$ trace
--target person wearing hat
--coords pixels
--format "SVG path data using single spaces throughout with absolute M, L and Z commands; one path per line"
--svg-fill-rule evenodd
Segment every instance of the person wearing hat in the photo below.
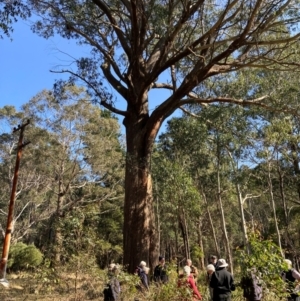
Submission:
M 210 287 L 213 288 L 213 301 L 231 301 L 231 291 L 235 290 L 234 280 L 232 275 L 228 272 L 226 268 L 228 265 L 225 259 L 219 259 L 217 263 L 217 269 L 212 275 L 210 283 Z
M 300 279 L 300 275 L 298 271 L 292 267 L 292 263 L 291 260 L 287 259 L 284 259 L 285 264 L 286 262 L 287 270 L 283 272 L 282 272 L 281 276 L 284 281 L 287 282 L 288 290 L 289 293 L 290 291 L 290 295 L 287 299 L 287 301 L 300 301 L 300 297 L 298 294 L 298 292 L 299 290 L 297 285 L 295 285 L 295 282 L 298 282 Z
M 155 267 L 154 272 L 154 276 L 153 274 L 154 280 L 155 282 L 160 283 L 164 283 L 168 282 L 167 267 L 165 263 L 165 259 L 163 256 L 159 256 L 159 264 Z

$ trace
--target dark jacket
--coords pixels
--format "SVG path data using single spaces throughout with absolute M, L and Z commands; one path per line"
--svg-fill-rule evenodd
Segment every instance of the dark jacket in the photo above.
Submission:
M 156 266 L 154 270 L 154 281 L 157 282 L 165 283 L 168 282 L 167 267 L 168 266 L 164 265 L 163 266 L 160 264 Z
M 235 287 L 233 277 L 226 269 L 227 268 L 218 268 L 213 274 L 211 278 L 210 285 L 211 288 L 213 288 L 213 299 L 214 301 L 218 301 L 220 299 L 218 298 L 223 298 L 231 295 L 231 291 L 235 290 Z
M 281 277 L 282 275 L 282 279 L 287 283 L 287 290 L 290 294 L 290 298 L 293 300 L 298 300 L 300 299 L 298 294 L 294 293 L 295 285 L 294 283 L 296 280 L 293 275 L 294 268 L 293 270 L 293 268 L 286 271 L 282 272 Z
M 260 301 L 262 297 L 262 287 L 259 285 L 257 276 L 253 273 L 250 274 L 246 276 L 241 279 L 241 286 L 243 289 L 243 296 L 249 300 L 250 301 Z

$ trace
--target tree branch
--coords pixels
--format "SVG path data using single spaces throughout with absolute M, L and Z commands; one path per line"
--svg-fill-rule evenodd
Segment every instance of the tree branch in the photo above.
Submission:
M 114 77 L 110 71 L 110 64 L 106 63 L 105 63 L 101 65 L 101 69 L 102 69 L 104 75 L 108 81 L 119 94 L 126 100 L 128 99 L 127 93 L 127 89 L 122 85 L 120 81 L 119 81 Z
M 102 97 L 100 92 L 87 80 L 83 77 L 69 70 L 53 71 L 50 70 L 50 72 L 57 73 L 69 73 L 74 76 L 78 78 L 88 85 L 87 86 L 91 88 L 99 98 L 100 100 L 101 98 L 100 103 L 102 106 L 116 114 L 124 116 L 127 116 L 127 112 L 122 110 L 120 110 L 114 107 L 110 104 L 103 100 L 103 97 Z
M 127 43 L 127 40 L 124 34 L 120 28 L 119 28 L 115 19 L 112 14 L 110 9 L 103 1 L 99 0 L 92 0 L 94 4 L 96 4 L 105 14 L 108 18 L 115 31 L 124 50 L 128 57 L 132 57 L 131 56 L 132 53 L 130 48 Z

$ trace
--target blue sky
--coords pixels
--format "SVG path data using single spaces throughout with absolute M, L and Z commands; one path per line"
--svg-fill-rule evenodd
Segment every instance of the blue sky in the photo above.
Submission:
M 29 22 L 23 21 L 19 21 L 14 26 L 14 31 L 11 35 L 12 41 L 6 37 L 0 41 L 0 63 L 1 67 L 0 76 L 0 106 L 9 105 L 13 105 L 18 108 L 41 90 L 46 88 L 51 89 L 55 80 L 62 77 L 60 74 L 51 73 L 49 70 L 54 69 L 58 65 L 62 63 L 65 58 L 59 51 L 64 51 L 76 56 L 83 55 L 83 51 L 80 47 L 76 47 L 75 43 L 58 37 L 52 38 L 48 40 L 42 38 L 31 32 Z
M 57 36 L 47 40 L 33 33 L 30 28 L 30 21 L 21 21 L 14 24 L 14 30 L 11 35 L 11 38 L 4 37 L 0 42 L 0 67 L 0 107 L 7 105 L 12 105 L 19 109 L 21 105 L 27 102 L 40 91 L 44 89 L 51 89 L 56 79 L 61 79 L 64 75 L 67 79 L 67 75 L 51 73 L 50 70 L 54 70 L 61 65 L 69 64 L 71 60 L 68 55 L 78 58 L 84 56 L 88 56 L 89 50 L 83 46 L 79 46 L 73 41 L 63 39 Z M 168 92 L 158 90 L 150 93 L 150 112 L 163 100 L 168 96 Z M 118 99 L 117 107 L 121 104 L 122 100 Z M 177 111 L 175 115 L 181 114 Z M 123 103 L 123 109 L 125 104 Z

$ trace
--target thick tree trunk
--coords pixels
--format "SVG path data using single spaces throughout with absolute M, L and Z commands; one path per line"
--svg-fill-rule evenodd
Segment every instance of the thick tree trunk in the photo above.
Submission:
M 145 120 L 134 120 L 127 118 L 124 122 L 126 129 L 127 153 L 126 161 L 125 182 L 124 222 L 123 233 L 123 242 L 124 252 L 123 263 L 129 272 L 133 273 L 136 267 L 141 260 L 145 261 L 152 270 L 158 260 L 158 249 L 157 232 L 155 228 L 155 222 L 154 207 L 152 193 L 152 183 L 150 167 L 151 150 L 149 138 L 144 132 Z

